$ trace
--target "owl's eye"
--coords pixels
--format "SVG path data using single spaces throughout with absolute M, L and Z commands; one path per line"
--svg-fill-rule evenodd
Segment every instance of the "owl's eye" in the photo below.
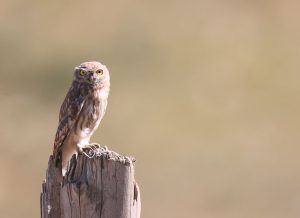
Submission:
M 103 74 L 103 70 L 100 70 L 100 69 L 96 71 L 96 74 L 101 75 Z
M 88 73 L 86 71 L 82 70 L 80 70 L 79 74 L 82 76 L 86 75 Z

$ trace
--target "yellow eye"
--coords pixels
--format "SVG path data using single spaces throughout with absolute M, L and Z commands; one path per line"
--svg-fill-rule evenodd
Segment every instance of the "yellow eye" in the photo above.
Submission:
M 100 70 L 100 69 L 96 71 L 96 74 L 101 75 L 103 74 L 103 70 Z
M 86 71 L 82 70 L 80 70 L 79 74 L 82 76 L 86 75 L 88 73 Z

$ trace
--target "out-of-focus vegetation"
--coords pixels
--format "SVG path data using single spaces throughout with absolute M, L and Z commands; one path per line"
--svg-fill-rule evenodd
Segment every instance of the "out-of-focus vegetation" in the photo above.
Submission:
M 199 218 L 246 218 L 261 217 L 265 218 L 300 217 L 300 160 L 299 156 L 300 96 L 300 23 L 299 2 L 290 0 L 284 1 L 223 1 L 219 0 L 207 1 L 81 1 L 1 1 L 0 14 L 0 68 L 1 72 L 0 87 L 1 110 L 0 145 L 0 216 L 4 218 L 39 217 L 39 196 L 55 134 L 59 109 L 71 81 L 73 68 L 85 60 L 99 60 L 107 65 L 111 73 L 112 86 L 107 113 L 93 140 L 108 145 L 111 150 L 137 157 L 136 176 L 142 190 L 142 218 Z

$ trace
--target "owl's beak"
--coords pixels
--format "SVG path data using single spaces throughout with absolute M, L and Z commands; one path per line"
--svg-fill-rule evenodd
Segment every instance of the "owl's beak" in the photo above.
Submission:
M 89 83 L 90 81 L 91 83 L 96 81 L 96 78 L 92 77 L 89 77 L 88 79 Z

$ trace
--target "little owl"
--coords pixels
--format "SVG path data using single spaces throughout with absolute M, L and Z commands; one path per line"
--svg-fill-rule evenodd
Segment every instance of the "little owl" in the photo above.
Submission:
M 109 72 L 105 65 L 98 62 L 85 62 L 74 69 L 74 77 L 70 88 L 60 109 L 59 119 L 59 123 L 54 143 L 53 157 L 55 161 L 56 165 L 61 165 L 62 170 L 62 174 L 64 177 L 68 170 L 71 157 L 75 154 L 77 156 L 78 152 L 83 152 L 83 149 L 90 146 L 89 142 L 90 138 L 99 125 L 105 113 L 110 86 L 110 79 Z

